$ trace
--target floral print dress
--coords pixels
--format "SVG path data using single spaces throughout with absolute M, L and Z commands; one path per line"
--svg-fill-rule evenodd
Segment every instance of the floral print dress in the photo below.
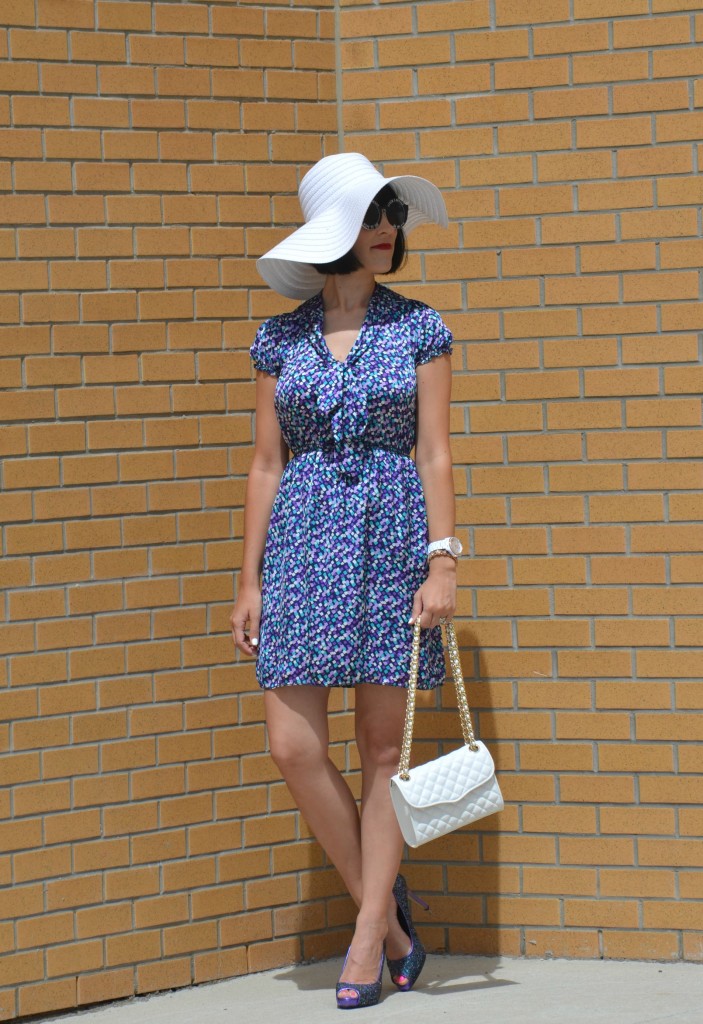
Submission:
M 284 470 L 271 513 L 262 568 L 262 610 L 256 671 L 259 685 L 265 689 L 291 685 L 346 686 L 364 683 L 407 686 L 412 638 L 411 613 L 414 593 L 427 576 L 426 548 L 428 540 L 426 508 L 420 478 L 410 453 L 416 436 L 416 366 L 452 350 L 452 336 L 438 314 L 422 302 L 405 298 L 382 285 L 375 286 L 361 330 L 344 362 L 334 359 L 323 336 L 324 310 L 320 293 L 291 312 L 264 321 L 249 352 L 256 368 L 278 377 L 274 400 L 277 419 L 292 455 Z M 440 625 L 421 631 L 418 688 L 431 689 L 444 682 L 445 666 Z

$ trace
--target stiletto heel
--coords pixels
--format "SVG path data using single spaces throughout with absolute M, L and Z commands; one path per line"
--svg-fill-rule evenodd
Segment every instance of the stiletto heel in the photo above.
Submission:
M 382 984 L 382 975 L 385 958 L 385 946 L 384 944 L 380 961 L 377 981 L 365 984 L 339 981 L 336 986 L 336 992 L 337 1008 L 342 1009 L 348 1009 L 359 1008 L 376 1005 L 380 999 Z M 346 955 L 341 975 L 343 978 L 349 954 L 350 948 Z M 340 996 L 341 991 L 351 991 L 357 994 L 351 996 Z
M 407 888 L 407 894 L 409 898 L 422 907 L 427 911 L 431 910 L 430 909 L 429 904 L 424 901 L 424 900 L 411 890 Z
M 397 917 L 401 926 L 411 941 L 411 948 L 406 956 L 396 959 L 388 958 L 388 965 L 391 979 L 400 991 L 410 991 L 417 980 L 425 962 L 426 956 L 425 950 L 414 928 L 408 897 L 429 911 L 428 904 L 409 890 L 403 876 L 399 874 L 393 887 L 393 895 L 397 904 Z

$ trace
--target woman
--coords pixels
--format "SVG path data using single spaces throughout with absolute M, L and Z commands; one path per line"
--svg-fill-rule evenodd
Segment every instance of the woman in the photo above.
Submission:
M 412 176 L 384 178 L 362 154 L 349 153 L 323 157 L 303 178 L 299 191 L 305 224 L 258 260 L 258 270 L 270 286 L 287 297 L 308 299 L 291 313 L 272 317 L 260 327 L 250 353 L 257 370 L 255 451 L 246 489 L 243 559 L 231 628 L 239 651 L 257 658 L 257 679 L 263 689 L 271 754 L 307 822 L 359 907 L 354 934 L 337 989 L 338 1007 L 353 1008 L 378 1002 L 385 954 L 394 983 L 403 991 L 413 987 L 425 954 L 412 925 L 404 879 L 398 873 L 403 845 L 390 800 L 389 779 L 397 769 L 403 727 L 413 623 L 419 615 L 422 628 L 418 687 L 430 690 L 443 682 L 445 671 L 440 622 L 455 613 L 456 562 L 462 546 L 453 535 L 455 509 L 449 438 L 452 337 L 436 311 L 376 283 L 376 276 L 396 271 L 405 256 L 405 234 L 420 222 L 448 223 L 440 190 L 424 179 Z M 361 815 L 349 788 L 328 755 L 327 702 L 331 686 L 355 686 L 355 732 L 362 774 Z

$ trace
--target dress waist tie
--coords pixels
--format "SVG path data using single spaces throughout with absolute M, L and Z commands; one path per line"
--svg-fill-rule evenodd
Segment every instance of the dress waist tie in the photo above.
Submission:
M 335 466 L 340 477 L 348 483 L 356 483 L 360 474 L 364 457 L 376 449 L 410 458 L 409 451 L 400 448 L 384 444 L 365 442 L 358 438 L 347 438 L 341 444 L 317 445 L 312 445 L 301 448 L 291 454 L 291 460 L 299 456 L 318 451 L 330 456 L 330 460 Z

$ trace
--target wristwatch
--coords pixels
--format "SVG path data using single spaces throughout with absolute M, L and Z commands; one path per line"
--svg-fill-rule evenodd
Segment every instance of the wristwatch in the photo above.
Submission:
M 447 537 L 440 540 L 434 541 L 428 544 L 427 553 L 428 557 L 434 552 L 445 552 L 456 560 L 463 550 L 463 546 L 457 537 Z

